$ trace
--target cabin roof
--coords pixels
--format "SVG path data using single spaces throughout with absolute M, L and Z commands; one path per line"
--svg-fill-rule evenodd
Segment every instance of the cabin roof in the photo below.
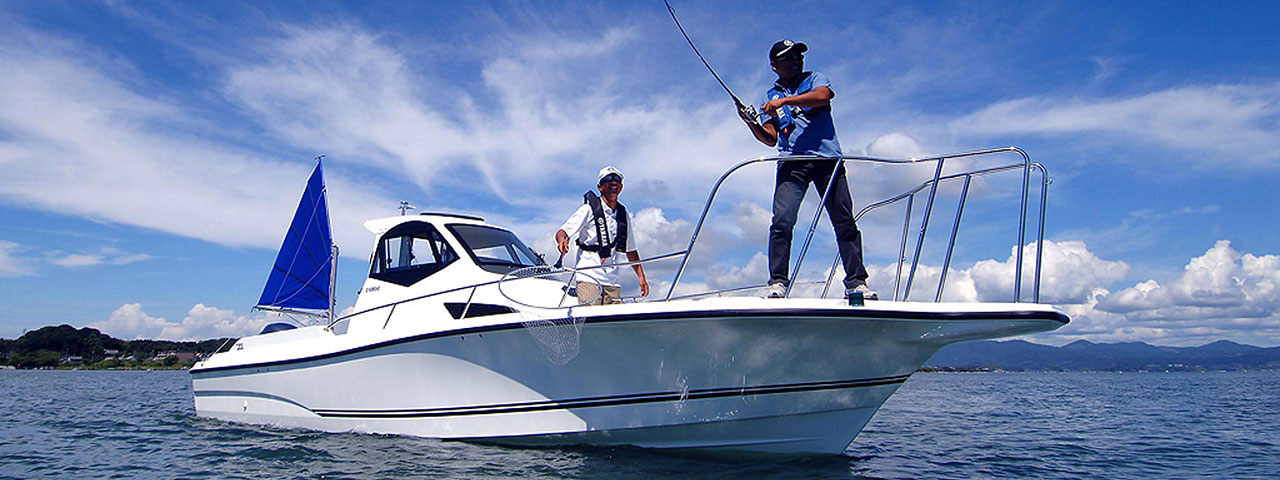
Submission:
M 377 235 L 383 234 L 396 226 L 409 221 L 425 221 L 439 225 L 447 223 L 458 223 L 482 225 L 488 225 L 482 217 L 459 214 L 425 212 L 419 215 L 403 215 L 369 220 L 364 223 L 365 228 Z

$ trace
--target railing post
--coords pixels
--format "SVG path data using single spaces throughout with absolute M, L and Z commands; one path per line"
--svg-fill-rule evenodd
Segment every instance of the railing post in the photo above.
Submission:
M 903 299 L 905 301 L 909 300 L 909 296 L 916 271 L 918 267 L 923 244 L 935 197 L 944 163 L 945 157 L 940 157 L 937 161 L 937 165 L 931 186 L 927 203 L 925 209 L 913 259 L 913 263 L 907 279 L 907 284 L 904 292 Z
M 908 198 L 898 257 L 895 279 L 894 300 L 898 300 L 901 287 L 902 270 L 905 260 L 905 255 L 906 243 L 908 235 L 915 194 L 913 193 Z
M 938 289 L 935 298 L 935 302 L 940 302 L 943 293 L 945 282 L 955 243 L 968 190 L 970 186 L 972 175 L 966 175 L 959 201 L 951 235 L 946 254 L 942 268 Z
M 474 287 L 473 286 L 469 295 L 466 303 L 463 310 L 460 315 L 459 319 L 465 319 L 470 307 L 471 303 L 478 288 L 478 286 Z
M 820 297 L 818 298 L 825 298 L 829 292 L 830 288 L 835 272 L 835 268 L 840 262 L 842 258 L 838 252 L 837 252 L 830 268 L 829 272 L 828 277 L 824 285 L 824 288 Z
M 1047 195 L 1047 187 L 1051 182 L 1048 177 L 1047 172 L 1042 165 L 1036 164 L 1042 175 L 1041 186 L 1041 197 L 1039 219 L 1039 225 L 1037 241 L 1037 252 L 1034 277 L 1035 281 L 1034 285 L 1033 302 L 1039 303 L 1040 295 L 1041 265 L 1043 249 L 1043 241 L 1045 226 L 1045 218 Z
M 1028 155 L 1020 149 L 1013 147 L 1012 150 L 1017 152 L 1023 157 L 1024 161 L 1019 228 L 1018 240 L 1016 245 L 1017 255 L 1015 270 L 1014 291 L 1014 303 L 1021 303 L 1020 288 L 1022 281 L 1021 275 L 1023 262 L 1023 243 L 1025 239 L 1025 228 L 1028 197 L 1029 177 L 1030 173 L 1031 163 Z

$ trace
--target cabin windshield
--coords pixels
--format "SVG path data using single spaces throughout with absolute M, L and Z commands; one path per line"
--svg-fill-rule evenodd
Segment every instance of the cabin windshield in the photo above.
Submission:
M 371 267 L 370 277 L 401 285 L 408 286 L 437 272 L 460 257 L 448 244 L 440 233 L 430 223 L 414 221 L 401 224 L 390 230 L 380 239 Z
M 494 227 L 465 224 L 451 224 L 446 227 L 458 238 L 474 261 L 483 269 L 491 272 L 505 274 L 519 268 L 540 265 L 545 263 L 536 255 L 511 232 Z

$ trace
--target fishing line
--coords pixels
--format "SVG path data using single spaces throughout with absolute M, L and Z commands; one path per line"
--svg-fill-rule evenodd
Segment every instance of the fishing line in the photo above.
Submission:
M 699 51 L 679 21 L 673 8 L 670 4 L 668 0 L 664 0 L 671 17 L 686 40 L 698 57 L 725 91 L 730 95 L 738 109 L 745 112 L 748 115 L 752 122 L 758 124 L 758 113 L 754 105 L 744 105 L 734 93 L 727 86 Z

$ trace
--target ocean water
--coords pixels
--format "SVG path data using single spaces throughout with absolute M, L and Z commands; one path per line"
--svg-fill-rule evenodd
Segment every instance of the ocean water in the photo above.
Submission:
M 405 437 L 323 433 L 245 426 L 195 418 L 187 372 L 0 371 L 0 478 L 159 478 L 314 478 L 339 479 L 422 478 L 650 479 L 841 478 L 1276 478 L 1280 470 L 1280 372 L 1099 374 L 1073 373 L 966 374 L 954 373 L 915 374 L 885 405 L 843 456 L 787 456 L 677 453 L 630 448 L 520 449 Z

